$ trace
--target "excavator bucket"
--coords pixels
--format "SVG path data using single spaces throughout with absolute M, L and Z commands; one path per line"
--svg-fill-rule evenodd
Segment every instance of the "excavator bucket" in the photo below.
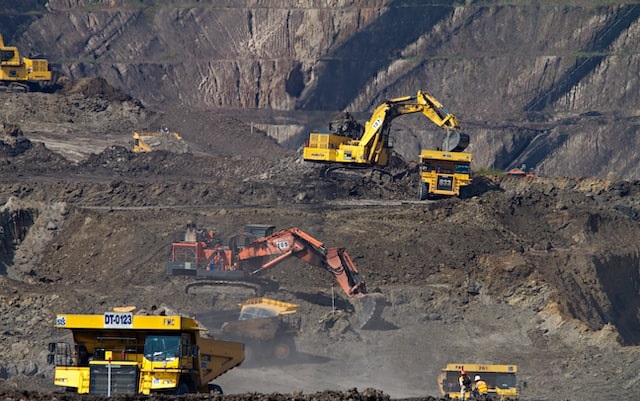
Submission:
M 352 305 L 354 305 L 357 322 L 360 329 L 372 329 L 381 324 L 382 320 L 381 315 L 386 301 L 380 296 L 370 294 L 366 294 L 358 297 L 352 298 Z

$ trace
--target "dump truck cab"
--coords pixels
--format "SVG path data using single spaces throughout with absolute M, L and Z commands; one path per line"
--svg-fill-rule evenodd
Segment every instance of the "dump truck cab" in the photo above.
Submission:
M 231 369 L 241 364 L 244 359 L 244 344 L 201 337 L 202 328 L 197 321 L 189 317 L 161 315 L 135 315 L 131 312 L 114 311 L 95 315 L 60 314 L 56 316 L 55 327 L 70 330 L 73 338 L 73 342 L 57 342 L 49 344 L 48 362 L 55 365 L 54 384 L 82 394 L 86 393 L 110 396 L 116 394 L 148 394 L 162 392 L 172 394 L 180 394 L 198 392 L 222 392 L 222 388 L 210 382 Z

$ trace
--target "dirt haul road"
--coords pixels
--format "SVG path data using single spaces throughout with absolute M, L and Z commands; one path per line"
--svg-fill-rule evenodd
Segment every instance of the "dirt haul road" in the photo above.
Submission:
M 163 306 L 179 313 L 206 318 L 213 312 L 233 309 L 253 292 L 236 288 L 204 287 L 185 293 L 188 279 L 166 277 L 166 262 L 172 237 L 189 222 L 214 229 L 225 239 L 249 223 L 272 224 L 280 229 L 298 227 L 331 246 L 346 247 L 363 275 L 369 290 L 385 297 L 384 322 L 375 330 L 357 330 L 352 310 L 329 273 L 292 259 L 266 272 L 264 277 L 279 285 L 264 295 L 301 305 L 304 319 L 296 357 L 286 363 L 240 366 L 217 379 L 230 398 L 368 399 L 440 397 L 436 376 L 450 362 L 510 363 L 519 365 L 523 399 L 636 399 L 639 395 L 638 269 L 639 263 L 639 183 L 585 179 L 476 177 L 471 197 L 425 202 L 415 202 L 416 173 L 391 183 L 356 181 L 330 182 L 319 179 L 318 168 L 301 162 L 298 153 L 282 149 L 272 140 L 227 116 L 198 114 L 203 117 L 181 127 L 180 133 L 198 151 L 190 155 L 161 152 L 134 154 L 127 149 L 133 128 L 147 129 L 162 124 L 174 129 L 170 115 L 146 110 L 134 100 L 94 95 L 86 82 L 56 94 L 1 95 L 5 122 L 20 114 L 19 125 L 5 124 L 0 145 L 0 214 L 3 227 L 0 286 L 1 357 L 2 399 L 74 399 L 72 394 L 53 394 L 52 368 L 46 364 L 46 343 L 67 337 L 52 327 L 55 313 L 101 313 L 119 305 L 137 305 L 139 309 Z

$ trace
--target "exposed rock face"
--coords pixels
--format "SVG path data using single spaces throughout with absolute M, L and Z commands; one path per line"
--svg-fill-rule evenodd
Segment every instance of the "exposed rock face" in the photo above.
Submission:
M 250 1 L 200 2 L 178 6 L 151 1 L 134 4 L 121 0 L 53 0 L 40 7 L 43 13 L 16 42 L 22 47 L 43 49 L 70 77 L 99 76 L 150 105 L 166 108 L 236 108 L 283 111 L 277 119 L 257 112 L 246 116 L 292 149 L 302 145 L 310 130 L 325 126 L 335 111 L 358 112 L 363 123 L 376 105 L 389 98 L 415 94 L 418 89 L 429 91 L 456 114 L 472 140 L 469 150 L 474 154 L 473 167 L 506 169 L 524 164 L 539 175 L 635 178 L 639 175 L 639 5 L 626 2 L 601 7 L 588 4 L 561 6 L 549 1 L 504 5 L 470 2 L 457 6 L 438 2 L 374 1 L 366 0 L 275 2 Z M 393 136 L 396 151 L 408 160 L 415 160 L 421 148 L 439 146 L 442 132 L 425 119 L 405 117 L 395 122 Z

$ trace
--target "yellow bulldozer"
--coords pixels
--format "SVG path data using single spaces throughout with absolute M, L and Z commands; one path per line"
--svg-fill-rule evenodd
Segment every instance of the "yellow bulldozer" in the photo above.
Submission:
M 0 91 L 7 92 L 23 93 L 32 90 L 39 90 L 52 81 L 52 72 L 48 60 L 43 58 L 27 58 L 21 56 L 17 47 L 5 45 L 1 34 L 0 37 Z
M 162 150 L 178 153 L 189 153 L 190 149 L 188 145 L 180 135 L 176 132 L 169 131 L 167 128 L 163 128 L 158 131 L 137 131 L 133 133 L 132 150 L 135 153 L 143 153 Z

